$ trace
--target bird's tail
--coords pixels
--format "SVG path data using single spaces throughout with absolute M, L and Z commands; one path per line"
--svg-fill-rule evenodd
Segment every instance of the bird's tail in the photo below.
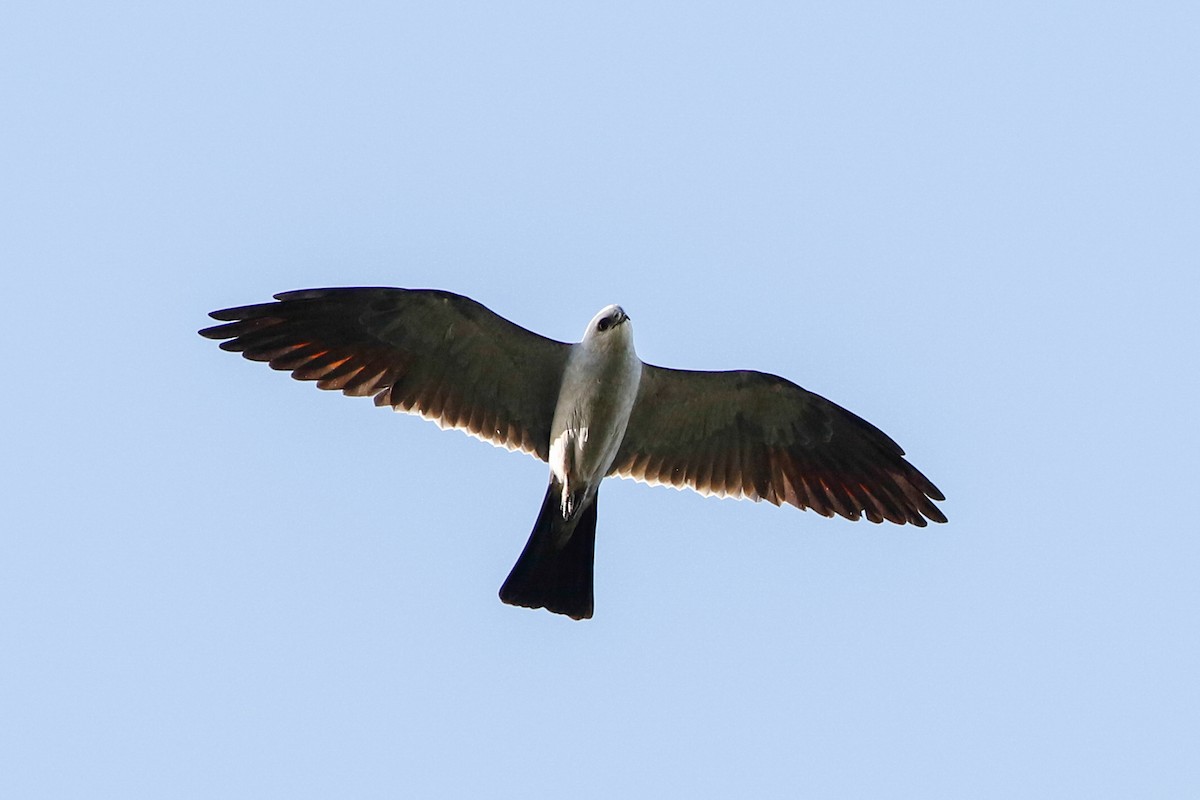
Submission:
M 564 520 L 561 509 L 561 485 L 552 479 L 530 537 L 522 553 L 500 590 L 500 599 L 508 604 L 532 608 L 542 608 L 577 619 L 591 618 L 593 611 L 593 567 L 595 534 L 597 517 L 596 496 L 592 496 L 572 519 Z M 573 523 L 574 531 L 568 531 Z

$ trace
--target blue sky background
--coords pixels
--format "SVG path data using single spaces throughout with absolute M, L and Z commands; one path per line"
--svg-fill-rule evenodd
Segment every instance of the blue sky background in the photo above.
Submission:
M 1200 229 L 1200 13 L 1194 3 L 13 3 L 0 23 L 0 251 L 6 375 L 0 575 L 0 795 L 7 797 L 1179 797 L 1200 795 L 1200 698 L 1197 366 Z M 210 309 L 265 300 L 276 291 L 323 285 L 392 285 L 457 290 L 539 333 L 574 341 L 598 308 L 619 301 L 633 317 L 640 356 L 666 366 L 774 371 L 849 407 L 889 432 L 945 492 L 951 524 L 922 530 L 859 523 L 611 480 L 601 493 L 594 620 L 584 623 L 501 605 L 495 593 L 524 544 L 544 490 L 544 464 L 306 385 L 229 355 L 194 334 Z

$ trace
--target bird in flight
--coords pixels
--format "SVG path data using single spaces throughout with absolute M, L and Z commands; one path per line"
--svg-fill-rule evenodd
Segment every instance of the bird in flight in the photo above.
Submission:
M 611 475 L 713 495 L 785 503 L 824 515 L 921 526 L 947 519 L 932 501 L 945 499 L 936 486 L 904 458 L 904 451 L 882 431 L 847 410 L 783 378 L 762 372 L 677 370 L 643 363 L 634 350 L 631 319 L 620 306 L 609 305 L 594 316 L 579 343 L 566 344 L 526 330 L 469 298 L 445 291 L 390 288 L 326 288 L 277 293 L 274 302 L 223 309 L 209 315 L 223 323 L 198 332 L 221 343 L 221 348 L 349 396 L 373 396 L 375 404 L 421 415 L 444 428 L 456 428 L 493 444 L 533 455 L 550 465 L 549 485 L 528 542 L 499 592 L 503 602 L 584 619 L 593 614 L 593 568 L 598 486 Z

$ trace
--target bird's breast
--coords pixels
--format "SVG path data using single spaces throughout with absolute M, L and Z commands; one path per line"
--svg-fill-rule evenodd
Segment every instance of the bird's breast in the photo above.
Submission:
M 612 351 L 598 353 L 581 350 L 568 359 L 551 429 L 550 468 L 559 481 L 575 490 L 594 488 L 609 470 L 621 443 L 637 393 L 641 372 L 641 362 L 634 356 Z

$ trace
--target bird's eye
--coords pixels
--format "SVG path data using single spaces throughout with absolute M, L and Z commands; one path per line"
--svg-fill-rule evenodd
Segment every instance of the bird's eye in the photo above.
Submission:
M 598 330 L 605 331 L 609 329 L 612 325 L 612 317 L 604 317 L 598 324 Z

